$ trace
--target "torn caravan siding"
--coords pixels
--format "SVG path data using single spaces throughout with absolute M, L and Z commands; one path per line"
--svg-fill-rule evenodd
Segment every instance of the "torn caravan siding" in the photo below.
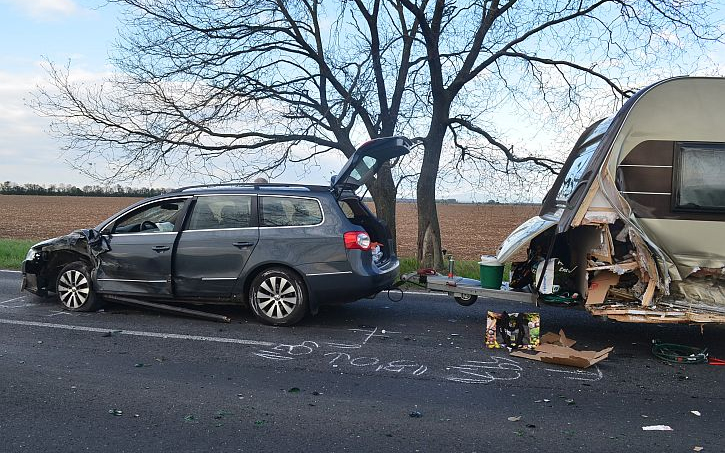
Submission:
M 545 301 L 548 295 L 562 295 L 582 302 L 590 313 L 623 322 L 684 323 L 725 323 L 725 243 L 722 239 L 725 223 L 725 118 L 725 78 L 676 78 L 657 83 L 638 92 L 611 118 L 594 123 L 580 137 L 559 176 L 544 200 L 540 215 L 518 229 L 503 243 L 497 259 L 502 263 L 528 242 L 527 261 L 513 265 L 512 287 L 531 285 Z

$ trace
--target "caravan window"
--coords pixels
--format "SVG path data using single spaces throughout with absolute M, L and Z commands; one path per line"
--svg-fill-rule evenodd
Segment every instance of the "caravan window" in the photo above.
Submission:
M 675 160 L 673 205 L 673 210 L 690 211 L 725 211 L 725 144 L 678 143 L 675 148 Z

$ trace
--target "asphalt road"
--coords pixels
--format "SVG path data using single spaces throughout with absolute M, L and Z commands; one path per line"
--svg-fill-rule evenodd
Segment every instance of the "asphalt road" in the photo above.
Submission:
M 667 365 L 654 358 L 650 352 L 652 339 L 708 348 L 712 356 L 725 358 L 725 328 L 618 324 L 594 319 L 582 311 L 488 300 L 461 308 L 449 296 L 408 294 L 398 303 L 383 297 L 330 308 L 292 328 L 275 328 L 258 324 L 249 312 L 235 308 L 209 307 L 205 310 L 232 316 L 230 325 L 113 305 L 93 314 L 64 313 L 54 301 L 19 293 L 20 274 L 0 270 L 0 441 L 3 451 L 143 451 L 425 451 L 585 451 L 589 452 L 642 451 L 691 451 L 698 445 L 706 452 L 723 451 L 725 367 L 706 365 Z M 505 351 L 484 349 L 483 334 L 487 310 L 541 311 L 542 332 L 564 330 L 583 350 L 614 346 L 614 352 L 603 362 L 584 371 L 507 356 Z M 673 431 L 643 431 L 642 426 L 669 425 Z

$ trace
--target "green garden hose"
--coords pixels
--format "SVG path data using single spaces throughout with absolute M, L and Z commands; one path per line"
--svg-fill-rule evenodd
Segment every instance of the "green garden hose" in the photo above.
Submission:
M 708 357 L 707 348 L 700 349 L 693 347 L 669 343 L 662 343 L 658 340 L 654 340 L 653 343 L 652 353 L 658 358 L 669 363 L 684 364 L 691 364 L 708 363 Z

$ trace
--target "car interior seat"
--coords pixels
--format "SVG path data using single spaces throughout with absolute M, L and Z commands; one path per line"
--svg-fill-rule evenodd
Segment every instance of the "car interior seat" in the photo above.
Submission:
M 200 204 L 198 202 L 194 209 L 190 223 L 189 228 L 196 230 L 201 229 L 218 228 L 219 222 L 209 206 L 206 204 Z

